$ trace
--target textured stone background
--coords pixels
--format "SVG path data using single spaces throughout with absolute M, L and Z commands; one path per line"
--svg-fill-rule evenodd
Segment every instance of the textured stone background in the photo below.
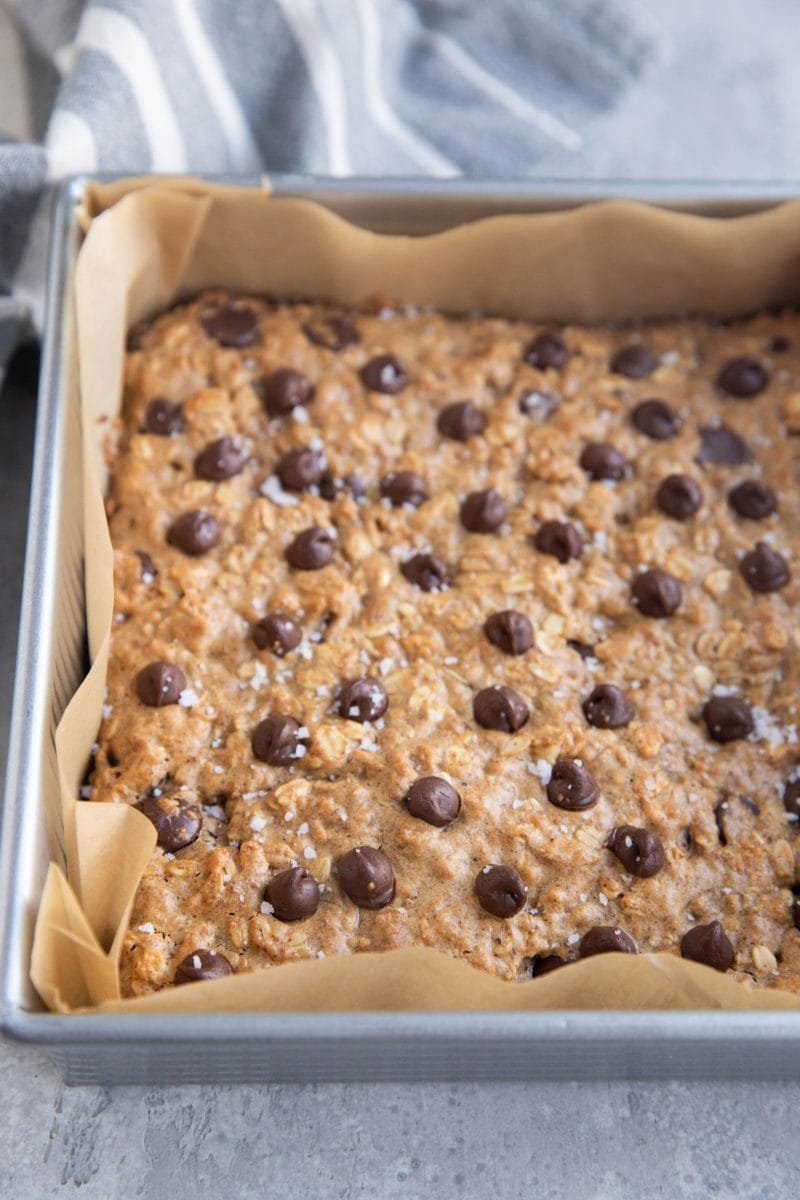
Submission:
M 796 1134 L 800 1084 L 615 1084 L 450 1085 L 65 1089 L 46 1058 L 16 1046 L 0 1044 L 2 1091 L 0 1195 L 36 1200 L 78 1193 L 87 1200 L 175 1197 L 317 1197 L 381 1200 L 434 1196 L 606 1200 L 711 1197 L 774 1200 L 799 1194 L 800 1146 Z M 663 62 L 611 116 L 596 124 L 578 155 L 554 154 L 541 173 L 562 177 L 800 179 L 800 76 L 795 59 L 800 45 L 800 6 L 795 0 L 640 0 L 664 42 Z M 31 361 L 21 361 L 0 401 L 3 464 L 0 474 L 0 764 L 4 755 L 15 640 L 33 417 Z M 0 110 L 24 118 L 24 108 L 11 93 L 15 64 L 5 62 L 0 28 Z

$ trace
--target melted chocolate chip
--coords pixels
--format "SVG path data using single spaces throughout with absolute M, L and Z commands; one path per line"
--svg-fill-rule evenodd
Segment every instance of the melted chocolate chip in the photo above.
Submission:
M 556 807 L 569 811 L 580 811 L 593 806 L 600 799 L 600 790 L 593 776 L 584 765 L 573 759 L 558 758 L 553 766 L 550 780 L 546 786 L 547 799 Z
M 401 471 L 388 473 L 382 480 L 380 486 L 381 496 L 390 500 L 392 506 L 399 507 L 407 504 L 416 508 L 429 499 L 429 491 L 425 480 L 419 475 L 411 471 Z
M 588 724 L 597 728 L 610 729 L 625 727 L 635 716 L 635 710 L 631 702 L 621 689 L 612 684 L 599 684 L 581 705 Z
M 285 922 L 295 922 L 304 920 L 314 915 L 318 907 L 320 896 L 319 884 L 304 867 L 293 867 L 276 874 L 265 887 L 264 899 L 272 906 L 276 919 Z
M 628 462 L 617 448 L 607 443 L 591 443 L 586 446 L 581 454 L 579 463 L 592 481 L 602 480 L 619 481 L 626 477 L 629 472 Z
M 216 518 L 204 509 L 185 513 L 174 520 L 167 533 L 167 542 L 190 557 L 200 557 L 218 544 L 220 537 L 220 528 Z
M 463 402 L 449 405 L 440 412 L 437 418 L 437 427 L 440 433 L 447 438 L 463 442 L 468 441 L 470 437 L 482 434 L 486 428 L 487 420 L 486 416 L 470 402 Z
M 475 721 L 484 728 L 509 733 L 516 732 L 526 724 L 530 715 L 528 705 L 517 692 L 506 686 L 492 686 L 483 689 L 476 694 L 473 701 L 473 713 Z
M 640 379 L 648 376 L 658 367 L 658 359 L 648 348 L 640 344 L 633 344 L 619 350 L 611 360 L 611 372 L 633 379 Z
M 554 331 L 546 331 L 537 336 L 527 347 L 524 354 L 524 361 L 537 369 L 561 369 L 569 359 L 569 352 L 561 335 Z
M 718 743 L 725 743 L 744 739 L 754 730 L 754 721 L 750 705 L 742 698 L 734 696 L 713 696 L 703 705 L 702 718 L 706 725 L 709 736 Z
M 262 399 L 266 410 L 269 416 L 276 417 L 289 413 L 293 408 L 307 405 L 312 401 L 314 390 L 310 380 L 304 375 L 290 368 L 280 368 L 253 386 Z
M 504 610 L 490 615 L 484 623 L 484 630 L 488 640 L 506 654 L 513 655 L 521 655 L 531 648 L 533 641 L 533 628 L 529 619 L 523 614 L 515 610 Z
M 791 340 L 786 335 L 777 335 L 769 341 L 767 348 L 770 352 L 781 354 L 788 352 L 792 346 Z
M 796 929 L 800 930 L 800 897 L 795 896 L 792 901 L 791 908 L 792 921 Z
M 580 940 L 578 947 L 578 954 L 581 959 L 608 952 L 619 952 L 631 954 L 637 954 L 637 948 L 632 938 L 621 929 L 610 926 L 596 926 L 587 931 Z
M 175 853 L 185 848 L 196 840 L 200 832 L 203 820 L 201 808 L 197 805 L 163 794 L 157 797 L 150 795 L 135 806 L 151 821 L 157 831 L 157 845 L 167 853 Z
M 339 711 L 341 716 L 360 723 L 376 721 L 386 712 L 388 705 L 388 698 L 383 684 L 375 678 L 365 675 L 348 683 L 342 688 L 339 698 Z
M 708 924 L 694 926 L 683 935 L 680 945 L 681 956 L 708 966 L 722 972 L 726 971 L 732 964 L 734 956 L 734 949 L 722 926 L 719 921 L 715 920 Z
M 643 878 L 649 878 L 658 873 L 665 866 L 665 856 L 663 846 L 659 837 L 648 830 L 630 825 L 621 825 L 612 830 L 606 844 L 618 859 L 628 873 Z
M 567 639 L 566 644 L 580 656 L 584 661 L 594 657 L 594 646 L 576 639 Z
M 531 977 L 537 978 L 568 964 L 565 960 L 556 955 L 550 955 L 536 955 L 531 958 L 530 963 L 530 969 Z
M 387 394 L 394 395 L 401 391 L 407 384 L 407 375 L 402 365 L 396 357 L 390 354 L 385 354 L 374 357 L 365 364 L 359 372 L 362 382 L 367 389 Z
M 665 401 L 658 399 L 650 399 L 641 402 L 634 408 L 631 414 L 632 423 L 637 430 L 651 439 L 660 441 L 675 438 L 680 428 L 680 421 L 673 409 Z
M 734 486 L 728 494 L 728 502 L 731 508 L 741 517 L 752 520 L 761 520 L 765 519 L 774 513 L 777 507 L 776 495 L 771 488 L 757 480 L 745 480 Z
M 135 679 L 135 690 L 141 702 L 151 707 L 161 707 L 178 703 L 180 695 L 187 685 L 185 676 L 179 668 L 167 662 L 155 660 L 140 670 Z
M 140 561 L 140 578 L 145 583 L 152 583 L 156 577 L 158 573 L 157 569 L 150 555 L 144 551 L 135 551 L 136 554 Z
M 556 411 L 561 402 L 561 398 L 553 392 L 537 390 L 527 390 L 521 393 L 518 402 L 519 411 L 524 415 L 532 417 L 540 421 L 544 421 Z
M 420 553 L 414 555 L 401 565 L 401 572 L 407 580 L 425 592 L 434 592 L 442 591 L 449 587 L 452 582 L 452 576 L 448 567 L 437 555 L 426 553 Z
M 182 431 L 184 427 L 181 405 L 173 404 L 161 397 L 150 401 L 145 414 L 143 428 L 144 432 L 158 436 L 168 437 Z
M 184 958 L 177 966 L 174 978 L 175 986 L 225 977 L 234 974 L 233 969 L 227 958 L 220 953 L 210 950 L 199 949 Z
M 393 868 L 389 860 L 381 850 L 367 846 L 362 846 L 349 850 L 336 864 L 340 885 L 350 900 L 361 908 L 372 909 L 383 908 L 391 902 L 395 894 L 395 876 Z
M 325 463 L 323 455 L 317 451 L 307 447 L 301 447 L 288 452 L 281 457 L 276 466 L 276 472 L 284 488 L 291 491 L 302 491 L 319 483 L 324 473 Z
M 635 577 L 631 586 L 633 602 L 643 615 L 660 619 L 668 618 L 675 613 L 682 603 L 682 588 L 680 582 L 673 576 L 660 568 L 652 568 L 642 572 Z
M 194 464 L 195 475 L 201 479 L 209 481 L 222 481 L 233 477 L 241 472 L 246 461 L 245 451 L 233 437 L 223 437 L 209 444 L 196 456 Z
M 527 901 L 528 889 L 518 871 L 508 866 L 492 864 L 484 867 L 477 875 L 474 886 L 475 894 L 482 908 L 491 915 L 502 919 L 511 918 L 521 911 Z
M 769 385 L 769 377 L 759 360 L 751 356 L 743 356 L 731 360 L 724 365 L 717 376 L 716 385 L 726 393 L 736 398 L 751 398 L 762 392 Z
M 582 540 L 577 528 L 570 523 L 556 520 L 549 520 L 542 523 L 534 537 L 534 546 L 542 553 L 555 557 L 559 562 L 564 563 L 580 557 L 583 549 Z
M 201 318 L 201 323 L 206 333 L 224 347 L 237 348 L 244 348 L 256 342 L 259 336 L 258 314 L 249 307 L 226 304 Z
M 508 508 L 502 496 L 494 489 L 470 493 L 460 505 L 460 517 L 462 525 L 469 531 L 477 533 L 488 533 L 496 531 L 507 518 Z
M 262 650 L 269 650 L 278 657 L 282 657 L 296 648 L 302 640 L 302 627 L 296 620 L 279 611 L 275 611 L 268 614 L 253 626 L 253 638 L 257 647 Z
M 739 570 L 745 582 L 752 591 L 758 593 L 768 593 L 776 591 L 788 584 L 791 577 L 789 567 L 784 557 L 764 542 L 758 542 L 754 549 L 745 554 L 740 561 Z
M 410 788 L 405 798 L 405 804 L 408 811 L 412 816 L 438 828 L 448 826 L 458 815 L 461 808 L 461 798 L 449 782 L 439 777 L 429 776 L 417 780 Z
M 678 474 L 668 475 L 660 484 L 655 495 L 656 506 L 666 515 L 678 520 L 687 520 L 697 512 L 702 505 L 703 495 L 702 490 L 697 482 L 689 476 Z
M 295 718 L 282 714 L 272 714 L 260 722 L 253 731 L 251 737 L 251 747 L 256 758 L 273 766 L 287 766 L 303 756 L 307 733 L 300 735 L 301 726 Z
M 752 461 L 752 454 L 746 442 L 730 428 L 720 424 L 720 426 L 706 427 L 700 429 L 701 442 L 697 458 L 698 462 L 707 464 L 736 466 Z
M 783 795 L 783 802 L 786 813 L 800 819 L 800 778 L 788 781 L 785 787 Z
M 308 339 L 314 344 L 334 352 L 339 352 L 349 346 L 361 342 L 361 337 L 349 314 L 341 314 L 319 318 L 312 318 L 303 327 L 303 331 Z
M 312 526 L 298 533 L 285 551 L 285 556 L 290 566 L 302 570 L 317 570 L 329 565 L 334 556 L 334 538 L 330 532 L 318 526 Z

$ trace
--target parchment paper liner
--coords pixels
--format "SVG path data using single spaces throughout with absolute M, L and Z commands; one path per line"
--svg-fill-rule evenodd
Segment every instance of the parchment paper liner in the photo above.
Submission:
M 51 865 L 38 915 L 31 978 L 48 1007 L 64 1013 L 98 1009 L 108 1012 L 597 1009 L 800 1009 L 800 996 L 748 986 L 671 954 L 599 956 L 522 985 L 495 979 L 445 954 L 424 948 L 326 958 L 161 992 L 138 1000 L 120 1000 L 116 965 L 136 886 L 156 840 L 152 825 L 134 809 L 75 801 L 100 719 L 113 602 L 112 557 L 102 499 L 105 474 L 98 434 L 119 411 L 125 332 L 130 325 L 209 285 L 247 292 L 316 296 L 354 304 L 375 293 L 455 311 L 479 310 L 534 320 L 591 322 L 682 314 L 728 316 L 796 301 L 800 293 L 800 202 L 738 219 L 710 220 L 618 201 L 567 213 L 492 218 L 425 238 L 379 236 L 354 227 L 308 201 L 273 198 L 255 189 L 211 187 L 194 180 L 131 181 L 88 189 L 83 216 L 87 232 L 77 265 L 75 287 L 85 452 L 83 476 L 88 630 L 93 669 L 69 705 L 56 734 L 62 796 L 43 798 L 63 819 L 67 852 L 66 877 L 60 865 Z

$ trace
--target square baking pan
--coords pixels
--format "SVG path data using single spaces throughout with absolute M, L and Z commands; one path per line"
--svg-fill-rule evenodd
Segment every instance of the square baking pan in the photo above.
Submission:
M 58 845 L 57 831 L 48 831 L 43 797 L 57 789 L 53 730 L 86 671 L 81 498 L 73 483 L 80 478 L 81 433 L 78 413 L 72 277 L 80 236 L 76 215 L 86 181 L 78 178 L 63 185 L 55 199 L 26 566 L 0 852 L 2 1030 L 6 1035 L 47 1050 L 69 1084 L 363 1081 L 393 1079 L 405 1081 L 663 1078 L 688 1079 L 794 1079 L 800 1072 L 800 1012 L 667 1011 L 452 1013 L 387 1012 L 324 1014 L 56 1015 L 44 1011 L 28 975 L 35 914 L 48 862 Z M 274 194 L 311 198 L 354 222 L 380 232 L 424 234 L 489 215 L 560 210 L 608 198 L 637 199 L 688 212 L 725 218 L 760 211 L 800 194 L 800 184 L 566 183 L 555 181 L 445 182 L 282 177 L 269 181 Z M 222 180 L 260 188 L 260 179 Z

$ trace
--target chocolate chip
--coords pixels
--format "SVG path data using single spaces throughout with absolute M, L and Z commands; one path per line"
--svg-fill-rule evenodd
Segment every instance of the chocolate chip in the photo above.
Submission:
M 655 495 L 656 506 L 666 515 L 678 520 L 686 520 L 695 514 L 702 505 L 703 495 L 702 490 L 697 482 L 689 476 L 678 474 L 668 475 L 660 484 Z
M 281 872 L 274 876 L 267 885 L 264 894 L 265 900 L 272 906 L 276 919 L 285 922 L 295 922 L 304 920 L 312 916 L 317 910 L 320 897 L 320 888 L 317 882 L 304 867 L 292 867 Z
M 596 926 L 587 931 L 580 940 L 578 947 L 578 954 L 581 959 L 608 952 L 619 952 L 631 954 L 637 954 L 637 948 L 632 938 L 621 929 L 610 926 Z
M 470 437 L 482 434 L 486 428 L 487 420 L 486 416 L 470 402 L 463 402 L 449 405 L 440 412 L 437 418 L 437 427 L 442 436 L 465 443 Z
M 554 331 L 546 331 L 537 336 L 527 347 L 524 354 L 524 362 L 538 369 L 561 369 L 569 359 L 569 352 L 561 335 Z
M 555 412 L 561 403 L 561 398 L 552 392 L 535 389 L 522 392 L 518 401 L 519 411 L 524 415 L 535 418 L 540 421 L 545 420 Z
M 503 685 L 484 688 L 475 695 L 473 702 L 473 715 L 477 723 L 485 728 L 510 733 L 516 732 L 526 724 L 530 715 L 528 705 L 518 693 L 509 687 Z
M 293 408 L 305 406 L 312 401 L 314 390 L 310 380 L 299 372 L 289 368 L 280 368 L 257 383 L 253 384 L 254 389 L 261 397 L 265 408 L 269 416 L 276 417 L 289 413 Z
M 755 548 L 744 555 L 739 564 L 740 573 L 750 589 L 757 593 L 768 593 L 776 591 L 787 585 L 791 577 L 789 567 L 784 557 L 761 540 L 756 544 Z
M 387 711 L 388 699 L 383 683 L 373 677 L 365 675 L 347 683 L 342 689 L 339 698 L 339 711 L 341 716 L 360 723 L 376 721 Z
M 253 626 L 253 638 L 257 647 L 262 650 L 269 650 L 278 657 L 282 657 L 296 648 L 302 640 L 302 627 L 296 620 L 279 611 L 275 611 L 268 614 Z
M 408 811 L 412 816 L 438 828 L 446 827 L 458 816 L 461 806 L 461 798 L 449 782 L 439 777 L 429 776 L 417 780 L 410 788 L 405 798 L 405 804 Z
M 140 670 L 135 679 L 135 690 L 141 702 L 152 707 L 160 707 L 178 703 L 180 695 L 187 685 L 185 676 L 179 668 L 167 662 L 155 660 Z
M 220 537 L 220 528 L 216 518 L 204 509 L 185 513 L 174 520 L 167 533 L 167 541 L 188 556 L 198 557 L 206 553 L 218 544 Z
M 580 456 L 579 463 L 592 481 L 603 480 L 618 481 L 624 479 L 629 472 L 629 466 L 625 458 L 617 448 L 607 443 L 590 443 L 585 447 Z
M 196 456 L 194 464 L 195 474 L 198 478 L 209 481 L 224 481 L 242 472 L 246 459 L 245 452 L 237 440 L 231 437 L 223 437 L 209 444 Z
M 325 460 L 322 454 L 306 446 L 289 451 L 281 457 L 276 466 L 276 472 L 284 488 L 291 491 L 302 491 L 318 483 L 322 477 L 325 469 Z
M 182 431 L 184 427 L 181 405 L 173 404 L 161 397 L 150 401 L 145 414 L 143 428 L 144 432 L 158 436 L 168 437 Z
M 340 351 L 351 345 L 357 344 L 361 341 L 361 337 L 351 318 L 348 314 L 342 314 L 325 317 L 312 318 L 303 327 L 303 331 L 308 339 L 314 344 L 323 348 L 336 352 Z
M 728 502 L 731 508 L 741 517 L 753 520 L 761 520 L 765 519 L 774 513 L 777 507 L 777 500 L 774 492 L 771 488 L 757 480 L 745 480 L 734 486 L 728 494 Z
M 707 732 L 713 741 L 724 743 L 745 739 L 754 729 L 754 721 L 750 705 L 743 698 L 732 696 L 713 696 L 703 705 L 702 716 L 707 728 Z
M 580 656 L 584 661 L 595 657 L 594 650 L 594 646 L 576 639 L 567 639 L 566 644 Z
M 226 304 L 201 318 L 201 323 L 206 333 L 224 347 L 243 348 L 254 343 L 259 338 L 258 314 L 249 307 Z
M 350 473 L 342 479 L 335 478 L 331 472 L 326 470 L 319 479 L 319 496 L 327 501 L 333 501 L 340 492 L 348 492 L 356 501 L 365 495 L 364 485 L 357 475 Z
M 631 702 L 621 689 L 611 684 L 599 684 L 594 689 L 583 703 L 582 708 L 587 721 L 592 726 L 603 729 L 612 729 L 626 726 L 635 716 L 635 710 Z
M 174 980 L 175 987 L 189 983 L 221 978 L 234 974 L 233 968 L 225 956 L 212 950 L 201 950 L 195 951 L 187 956 L 181 961 L 176 969 Z
M 477 533 L 488 533 L 496 531 L 507 518 L 508 508 L 502 496 L 494 489 L 471 493 L 465 497 L 460 507 L 461 524 L 469 531 Z
M 330 532 L 318 526 L 312 526 L 298 533 L 286 549 L 285 556 L 291 566 L 303 570 L 317 570 L 329 565 L 334 556 L 334 538 Z
M 387 394 L 394 395 L 401 391 L 407 384 L 407 375 L 402 365 L 394 355 L 384 354 L 370 359 L 361 369 L 359 373 L 364 386 L 368 389 Z
M 576 527 L 570 523 L 556 520 L 549 520 L 542 523 L 534 537 L 534 546 L 542 553 L 555 557 L 559 562 L 564 563 L 580 557 L 583 548 L 582 539 Z
M 523 614 L 515 610 L 504 610 L 490 615 L 484 623 L 484 630 L 488 639 L 503 652 L 510 655 L 521 655 L 531 648 L 533 641 L 533 628 L 529 619 Z
M 783 795 L 783 802 L 785 811 L 796 818 L 800 819 L 800 778 L 788 781 L 785 787 Z
M 663 846 L 659 837 L 648 830 L 630 825 L 622 825 L 613 829 L 606 843 L 607 847 L 613 852 L 628 873 L 643 878 L 649 878 L 658 873 L 665 866 L 665 856 Z
M 382 497 L 389 499 L 393 507 L 399 507 L 407 504 L 416 508 L 429 499 L 429 492 L 425 480 L 419 475 L 411 471 L 390 472 L 381 480 L 380 489 Z
M 660 568 L 651 568 L 640 573 L 635 577 L 631 586 L 633 602 L 642 614 L 654 618 L 667 618 L 674 614 L 682 603 L 682 588 L 680 583 L 674 576 Z
M 717 386 L 728 394 L 736 398 L 751 398 L 762 392 L 769 385 L 769 377 L 759 360 L 751 356 L 743 356 L 728 361 L 721 369 L 716 380 Z
M 135 806 L 149 819 L 156 829 L 158 846 L 168 853 L 175 853 L 185 848 L 196 840 L 202 827 L 202 812 L 200 806 L 163 794 L 157 797 L 151 794 Z
M 381 850 L 367 846 L 362 846 L 349 850 L 336 864 L 340 885 L 350 900 L 361 908 L 372 909 L 383 908 L 391 902 L 395 894 L 395 875 L 390 861 Z
M 792 901 L 791 909 L 791 913 L 794 926 L 796 929 L 800 930 L 800 897 L 795 896 Z
M 551 776 L 546 786 L 547 799 L 556 807 L 569 811 L 580 811 L 593 806 L 600 799 L 600 790 L 593 776 L 583 764 L 574 759 L 558 758 L 553 766 Z
M 777 335 L 769 341 L 767 348 L 770 352 L 781 354 L 788 352 L 792 346 L 791 340 L 786 335 Z
M 528 889 L 518 871 L 513 868 L 503 865 L 492 864 L 484 867 L 477 875 L 474 886 L 475 894 L 482 908 L 491 915 L 503 919 L 512 917 L 519 913 L 527 901 Z
M 452 576 L 448 567 L 437 555 L 426 553 L 417 553 L 401 565 L 401 572 L 407 580 L 425 592 L 437 592 L 442 591 L 449 587 L 452 582 Z
M 632 344 L 619 350 L 611 360 L 611 370 L 615 373 L 633 379 L 640 379 L 649 376 L 658 366 L 658 359 L 648 348 L 640 344 Z
M 723 972 L 731 966 L 734 956 L 734 949 L 722 926 L 719 921 L 715 920 L 707 924 L 694 926 L 683 935 L 680 945 L 681 957 L 698 962 Z
M 743 438 L 724 425 L 710 427 L 704 427 L 700 429 L 701 442 L 697 461 L 702 463 L 737 466 L 752 461 L 752 453 Z
M 633 410 L 631 416 L 632 423 L 637 430 L 651 439 L 660 441 L 675 438 L 680 428 L 680 422 L 675 412 L 665 401 L 658 399 L 650 399 L 641 402 Z
M 152 583 L 156 577 L 158 573 L 157 569 L 150 555 L 144 551 L 135 551 L 136 554 L 140 561 L 140 578 L 145 583 Z
M 304 756 L 304 744 L 308 739 L 307 730 L 301 735 L 301 726 L 295 718 L 282 714 L 272 714 L 258 723 L 251 734 L 251 747 L 256 758 L 273 766 L 287 766 Z
M 534 955 L 530 961 L 530 972 L 532 977 L 537 978 L 568 964 L 565 960 L 556 955 Z

